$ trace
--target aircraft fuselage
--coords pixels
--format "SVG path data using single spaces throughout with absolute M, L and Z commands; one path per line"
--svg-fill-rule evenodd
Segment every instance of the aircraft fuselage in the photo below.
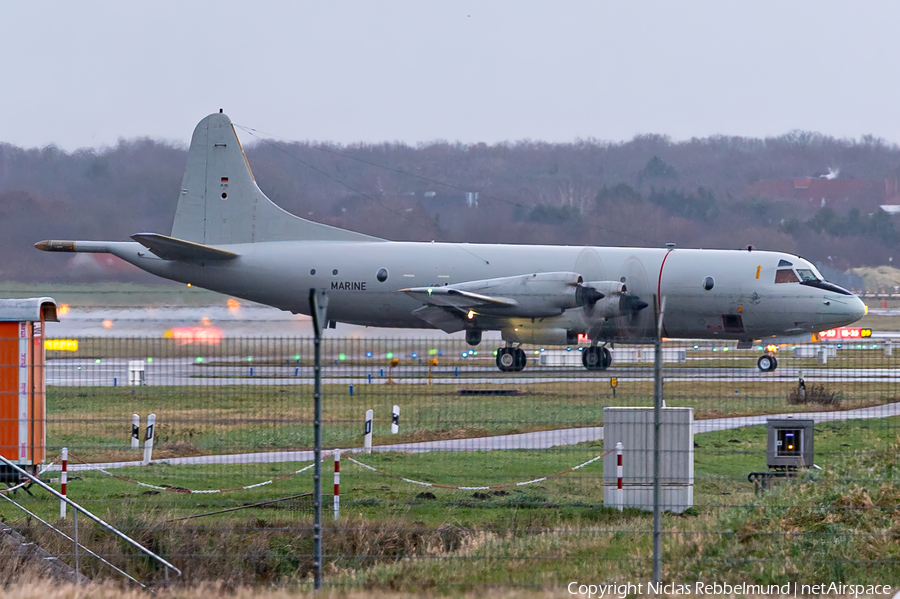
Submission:
M 135 242 L 108 243 L 110 252 L 153 274 L 297 313 L 309 314 L 308 289 L 325 289 L 329 296 L 328 319 L 359 325 L 404 328 L 433 328 L 412 312 L 424 304 L 399 291 L 411 287 L 439 287 L 468 281 L 534 273 L 568 271 L 580 274 L 587 281 L 623 281 L 630 292 L 650 302 L 656 297 L 665 297 L 664 336 L 684 338 L 758 339 L 766 336 L 814 332 L 855 322 L 866 310 L 859 298 L 794 282 L 775 283 L 779 262 L 788 261 L 796 268 L 814 269 L 806 260 L 790 254 L 766 251 L 514 245 L 399 242 L 282 241 L 215 246 L 239 254 L 235 260 L 208 263 L 162 260 Z M 524 330 L 555 328 L 585 332 L 589 327 L 581 307 L 540 319 L 484 317 L 466 325 L 487 329 Z M 602 340 L 621 341 L 653 337 L 653 310 L 644 310 L 628 323 L 615 318 L 603 326 Z M 379 271 L 388 273 L 385 280 L 379 280 Z

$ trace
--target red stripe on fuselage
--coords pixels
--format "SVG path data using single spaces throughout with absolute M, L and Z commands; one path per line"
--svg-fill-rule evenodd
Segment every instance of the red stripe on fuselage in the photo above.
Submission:
M 661 282 L 663 271 L 664 266 L 669 255 L 670 255 L 672 251 L 670 248 L 666 253 L 661 264 L 659 273 L 658 282 L 658 289 L 656 301 L 657 301 L 657 316 L 662 308 L 661 304 L 662 300 L 661 289 Z M 663 336 L 668 336 L 665 327 L 665 320 L 663 320 Z M 654 327 L 656 327 L 658 323 L 654 322 Z

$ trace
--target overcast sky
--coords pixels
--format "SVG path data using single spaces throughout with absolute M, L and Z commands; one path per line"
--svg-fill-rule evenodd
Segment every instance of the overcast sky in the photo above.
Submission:
M 729 2 L 470 1 L 244 1 L 190 2 L 0 2 L 0 141 L 28 147 L 54 144 L 66 150 L 115 144 L 117 139 L 144 136 L 186 144 L 197 121 L 222 107 L 234 122 L 293 140 L 357 142 L 446 140 L 468 142 L 532 139 L 554 142 L 588 138 L 619 141 L 644 133 L 663 133 L 679 140 L 718 134 L 761 137 L 801 129 L 854 138 L 870 134 L 900 143 L 896 63 L 900 2 L 771 1 Z

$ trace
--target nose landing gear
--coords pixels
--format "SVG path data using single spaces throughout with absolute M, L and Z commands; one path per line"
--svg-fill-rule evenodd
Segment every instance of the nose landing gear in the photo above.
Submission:
M 757 364 L 760 371 L 765 372 L 771 372 L 777 369 L 777 360 L 774 355 L 767 353 L 759 358 Z

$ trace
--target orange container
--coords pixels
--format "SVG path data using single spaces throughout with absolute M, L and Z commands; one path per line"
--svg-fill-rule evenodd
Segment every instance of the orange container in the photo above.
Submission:
M 50 298 L 0 299 L 0 455 L 22 466 L 34 466 L 46 460 L 46 418 L 44 328 L 46 321 L 57 322 L 56 303 Z

